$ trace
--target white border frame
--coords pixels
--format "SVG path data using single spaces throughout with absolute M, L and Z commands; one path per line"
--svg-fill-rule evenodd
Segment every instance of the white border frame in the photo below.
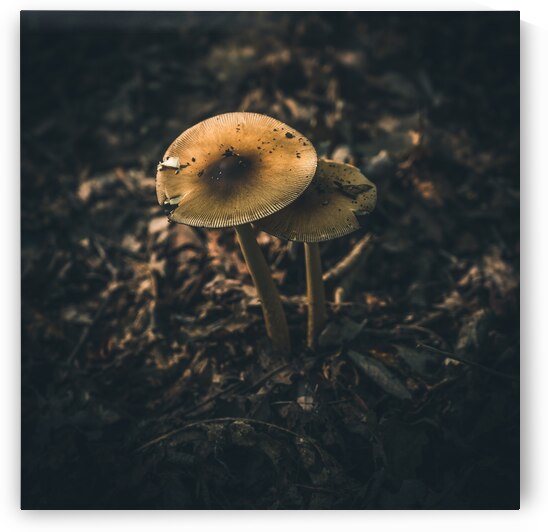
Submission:
M 2 149 L 4 202 L 0 211 L 3 255 L 1 263 L 3 281 L 9 297 L 2 297 L 0 321 L 2 328 L 2 381 L 0 401 L 2 414 L 0 502 L 1 522 L 4 530 L 78 531 L 117 530 L 146 531 L 152 527 L 166 531 L 191 526 L 202 530 L 277 531 L 281 528 L 327 530 L 343 527 L 347 530 L 379 527 L 384 530 L 461 532 L 464 526 L 476 528 L 487 526 L 498 531 L 546 528 L 548 496 L 547 421 L 548 362 L 545 309 L 548 298 L 547 222 L 548 214 L 548 184 L 546 162 L 548 79 L 548 25 L 547 8 L 534 1 L 461 2 L 375 1 L 365 3 L 338 1 L 335 5 L 322 1 L 300 0 L 299 10 L 330 10 L 334 5 L 342 10 L 521 10 L 521 93 L 522 183 L 521 187 L 522 287 L 521 311 L 522 333 L 522 486 L 521 512 L 478 511 L 316 512 L 194 512 L 19 511 L 20 421 L 20 303 L 19 282 L 20 277 L 19 240 L 19 9 L 108 10 L 194 10 L 226 10 L 226 6 L 218 2 L 201 1 L 197 6 L 195 2 L 158 1 L 154 3 L 98 0 L 94 2 L 3 2 L 1 7 L 2 71 L 2 136 L 0 143 Z M 244 1 L 229 5 L 234 10 L 257 10 L 257 2 Z M 281 0 L 275 3 L 276 10 L 295 10 L 295 1 Z

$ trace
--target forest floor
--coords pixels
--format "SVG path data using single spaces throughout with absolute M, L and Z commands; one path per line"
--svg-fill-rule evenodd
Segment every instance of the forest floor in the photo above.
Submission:
M 519 21 L 513 14 L 173 14 L 22 14 L 21 90 L 22 116 L 22 505 L 26 508 L 154 508 L 287 509 L 517 508 L 519 497 Z M 271 352 L 257 298 L 232 230 L 204 230 L 169 223 L 155 197 L 154 171 L 166 148 L 182 130 L 211 115 L 238 110 L 262 112 L 292 125 L 312 140 L 320 155 L 354 164 L 378 186 L 378 206 L 355 234 L 321 244 L 330 316 L 316 353 L 307 349 L 303 247 L 259 233 L 258 238 L 283 297 L 293 343 L 293 355 L 284 361 Z M 348 254 L 354 256 L 348 268 L 339 267 Z

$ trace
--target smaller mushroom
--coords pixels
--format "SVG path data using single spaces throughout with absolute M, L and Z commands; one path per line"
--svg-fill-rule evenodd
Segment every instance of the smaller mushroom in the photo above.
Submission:
M 360 225 L 356 215 L 369 214 L 375 208 L 377 195 L 375 185 L 362 174 L 359 169 L 351 165 L 328 160 L 319 160 L 316 172 L 311 184 L 298 199 L 283 209 L 254 223 L 258 228 L 280 238 L 304 243 L 306 267 L 308 311 L 308 328 L 307 341 L 310 348 L 315 348 L 318 335 L 323 328 L 326 320 L 325 288 L 323 284 L 319 242 L 329 240 L 346 235 L 358 229 Z

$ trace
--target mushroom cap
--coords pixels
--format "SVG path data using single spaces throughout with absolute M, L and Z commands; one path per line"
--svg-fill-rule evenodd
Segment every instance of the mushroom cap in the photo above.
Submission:
M 171 144 L 158 167 L 156 178 L 157 201 L 170 209 L 169 220 L 197 227 L 220 228 L 244 224 L 258 220 L 278 211 L 292 202 L 308 187 L 315 173 L 317 162 L 316 151 L 308 139 L 291 127 L 273 118 L 255 113 L 238 112 L 219 115 L 205 120 L 186 130 Z
M 357 230 L 360 226 L 356 216 L 372 212 L 376 203 L 376 186 L 361 173 L 359 169 L 349 164 L 320 159 L 313 181 L 304 193 L 294 202 L 282 210 L 259 221 L 255 225 L 262 230 L 280 238 L 302 242 L 319 242 L 343 236 Z

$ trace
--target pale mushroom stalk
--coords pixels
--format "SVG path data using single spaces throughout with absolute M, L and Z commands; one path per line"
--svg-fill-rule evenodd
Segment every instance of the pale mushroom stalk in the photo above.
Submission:
M 254 231 L 250 224 L 246 224 L 235 227 L 242 253 L 256 288 L 259 299 L 261 303 L 267 333 L 272 342 L 274 350 L 282 354 L 288 354 L 290 350 L 290 341 L 287 323 L 280 296 L 272 278 L 271 272 L 256 240 Z
M 322 276 L 322 269 L 319 245 L 316 241 L 312 243 L 304 243 L 306 270 L 307 298 L 308 308 L 307 344 L 311 349 L 315 349 L 316 345 L 317 339 L 324 326 L 327 319 L 325 292 Z

